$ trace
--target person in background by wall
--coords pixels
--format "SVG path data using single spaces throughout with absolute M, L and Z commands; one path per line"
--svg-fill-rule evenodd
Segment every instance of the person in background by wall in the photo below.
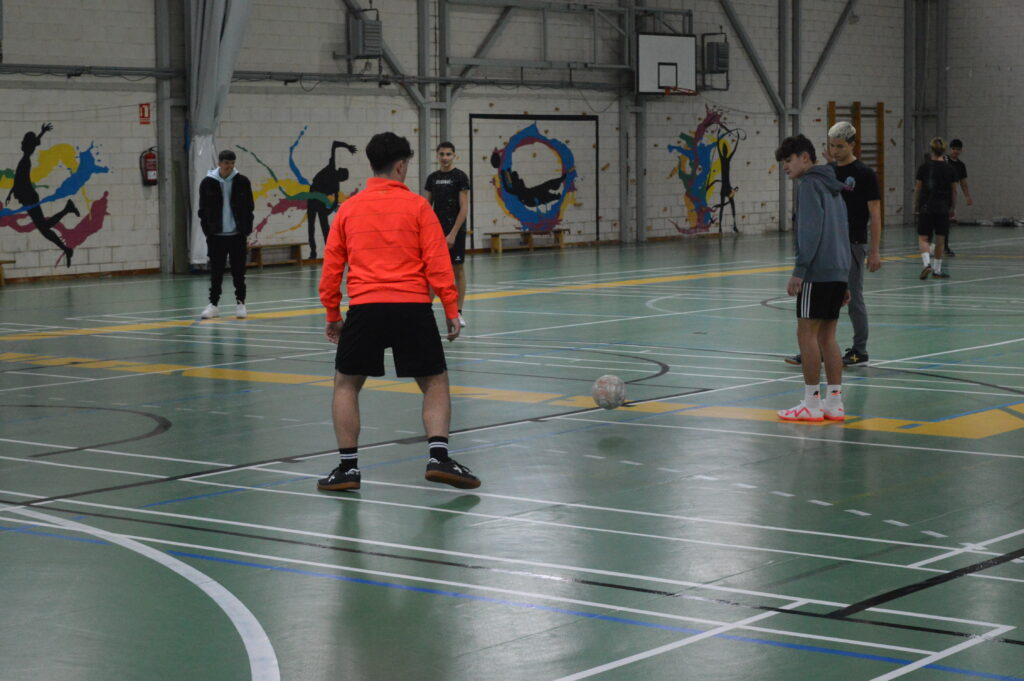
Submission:
M 775 153 L 776 160 L 783 162 L 783 172 L 791 179 L 800 181 L 796 210 L 796 262 L 787 286 L 787 295 L 796 296 L 797 332 L 805 384 L 804 399 L 794 407 L 778 411 L 777 416 L 784 421 L 845 421 L 842 391 L 843 362 L 835 336 L 840 308 L 850 300 L 847 284 L 851 267 L 851 252 L 845 204 L 840 196 L 844 186 L 837 178 L 832 166 L 817 166 L 814 145 L 803 134 L 785 139 Z M 820 399 L 821 363 L 824 363 L 827 383 L 826 399 Z
M 953 167 L 957 173 L 959 186 L 964 195 L 967 206 L 973 206 L 973 199 L 970 193 L 967 177 L 967 171 L 965 163 L 959 159 L 963 149 L 963 142 L 958 138 L 951 141 L 946 159 Z M 945 249 L 945 255 L 948 257 L 955 257 L 955 254 L 950 247 L 949 238 L 947 235 Z M 955 215 L 951 217 L 951 222 L 956 222 Z
M 454 165 L 455 157 L 455 147 L 451 142 L 446 141 L 437 146 L 437 153 L 440 169 L 430 174 L 425 182 L 425 197 L 432 206 L 443 228 L 450 254 L 458 295 L 458 317 L 461 328 L 467 326 L 462 311 L 466 290 L 466 277 L 464 269 L 466 232 L 465 222 L 468 211 L 468 198 L 470 183 L 468 176 Z
M 229 150 L 222 150 L 218 156 L 218 167 L 210 171 L 200 184 L 198 214 L 203 232 L 206 237 L 210 264 L 211 282 L 209 292 L 209 303 L 200 314 L 202 319 L 219 317 L 219 303 L 225 266 L 229 257 L 236 299 L 236 318 L 243 319 L 247 317 L 245 275 L 247 260 L 247 239 L 253 228 L 254 216 L 254 200 L 250 180 L 235 169 L 236 154 Z
M 867 348 L 869 331 L 868 316 L 863 294 L 864 269 L 873 272 L 880 270 L 881 211 L 879 187 L 875 171 L 857 158 L 854 154 L 857 130 L 850 122 L 839 121 L 828 130 L 827 158 L 839 181 L 844 185 L 842 195 L 846 207 L 852 260 L 848 283 L 850 297 L 848 312 L 854 331 L 852 347 L 846 349 L 843 359 L 844 366 L 863 366 L 869 363 Z M 785 359 L 788 364 L 800 365 L 801 356 L 797 355 Z
M 930 274 L 936 278 L 948 278 L 949 274 L 943 271 L 941 255 L 945 248 L 945 239 L 948 234 L 950 218 L 955 212 L 955 190 L 958 179 L 956 170 L 944 159 L 945 143 L 941 138 L 935 137 L 930 142 L 930 159 L 920 166 L 915 176 L 914 203 L 915 214 L 918 215 L 918 243 L 923 265 L 919 278 L 923 280 Z M 934 241 L 934 256 L 929 251 L 929 238 Z

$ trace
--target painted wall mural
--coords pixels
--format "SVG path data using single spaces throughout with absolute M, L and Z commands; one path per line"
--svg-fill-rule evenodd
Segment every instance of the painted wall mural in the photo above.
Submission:
M 670 220 L 677 231 L 685 235 L 708 233 L 716 224 L 720 234 L 726 221 L 726 208 L 732 214 L 732 231 L 737 232 L 735 197 L 740 188 L 732 185 L 731 170 L 732 160 L 741 142 L 746 139 L 746 132 L 742 129 L 729 127 L 723 120 L 723 111 L 707 107 L 705 116 L 693 131 L 678 135 L 679 143 L 668 145 L 668 152 L 676 155 L 676 165 L 667 177 L 677 176 L 684 184 L 684 201 L 687 212 L 687 226 L 682 226 Z
M 341 190 L 341 184 L 349 179 L 349 170 L 338 165 L 337 151 L 342 148 L 350 154 L 356 154 L 356 146 L 340 141 L 333 141 L 328 158 L 324 166 L 315 172 L 312 181 L 307 179 L 295 161 L 295 154 L 308 130 L 307 125 L 300 132 L 289 148 L 288 165 L 292 177 L 282 177 L 253 151 L 241 145 L 237 147 L 252 157 L 270 175 L 261 182 L 254 181 L 254 199 L 258 202 L 262 199 L 272 199 L 266 204 L 267 211 L 262 217 L 258 216 L 254 228 L 254 241 L 258 243 L 263 231 L 276 216 L 287 216 L 293 212 L 303 214 L 297 221 L 273 232 L 275 234 L 284 234 L 299 230 L 306 224 L 311 259 L 317 257 L 316 227 L 318 223 L 325 243 L 330 229 L 330 216 L 343 201 L 356 193 L 357 189 L 348 194 Z
M 33 166 L 33 156 L 42 143 L 45 134 L 53 130 L 53 124 L 42 124 L 39 132 L 30 131 L 24 134 L 21 144 L 22 155 L 14 170 L 6 169 L 0 170 L 0 189 L 9 189 L 0 207 L 0 227 L 8 227 L 20 233 L 38 232 L 61 251 L 54 266 L 62 261 L 70 268 L 74 250 L 102 228 L 107 215 L 108 191 L 99 200 L 90 200 L 85 189 L 94 176 L 110 172 L 96 158 L 93 143 L 83 151 L 77 151 L 69 144 L 56 144 L 39 152 L 37 165 Z M 85 216 L 71 197 L 81 194 L 86 210 Z M 63 223 L 70 214 L 80 219 L 74 226 L 68 227 Z M 66 202 L 54 212 L 52 207 L 62 201 Z M 40 197 L 40 190 L 48 193 Z
M 557 139 L 542 134 L 534 123 L 514 133 L 503 148 L 493 150 L 490 162 L 497 173 L 491 181 L 499 205 L 506 215 L 517 221 L 521 230 L 539 233 L 548 233 L 562 222 L 568 207 L 578 205 L 575 199 L 577 189 L 576 182 L 578 175 L 574 156 L 568 145 Z M 514 167 L 513 157 L 516 150 L 534 144 L 543 145 L 557 157 L 561 174 L 529 187 Z

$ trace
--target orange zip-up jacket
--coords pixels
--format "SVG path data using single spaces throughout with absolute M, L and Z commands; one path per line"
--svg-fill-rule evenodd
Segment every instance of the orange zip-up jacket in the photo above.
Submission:
M 324 260 L 319 288 L 321 302 L 326 309 L 328 323 L 341 320 L 341 281 L 348 264 L 346 287 L 350 305 L 370 303 L 431 303 L 431 289 L 441 298 L 447 320 L 458 318 L 457 290 L 443 229 L 429 203 L 400 182 L 383 178 L 373 177 L 368 179 L 366 188 L 345 201 L 336 213 L 324 250 Z

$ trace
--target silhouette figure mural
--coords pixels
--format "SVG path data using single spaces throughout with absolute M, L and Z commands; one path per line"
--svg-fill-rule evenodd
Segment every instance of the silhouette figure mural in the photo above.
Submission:
M 296 231 L 306 224 L 311 259 L 317 257 L 315 227 L 318 220 L 325 243 L 330 230 L 330 216 L 350 194 L 346 195 L 339 186 L 350 178 L 348 168 L 338 166 L 336 155 L 337 149 L 344 149 L 354 155 L 358 149 L 350 144 L 337 140 L 332 143 L 328 163 L 315 174 L 312 181 L 306 179 L 295 161 L 294 156 L 309 126 L 302 129 L 290 147 L 288 166 L 294 178 L 280 178 L 277 172 L 254 152 L 238 144 L 239 149 L 251 155 L 259 165 L 265 168 L 270 177 L 257 186 L 254 181 L 254 199 L 276 197 L 275 201 L 266 204 L 269 211 L 258 221 L 253 230 L 254 240 L 258 240 L 264 229 L 275 216 L 287 214 L 292 211 L 300 211 L 305 214 L 300 221 L 274 233 Z
M 107 212 L 108 192 L 100 200 L 89 202 L 83 189 L 94 175 L 110 171 L 98 163 L 93 153 L 93 145 L 78 153 L 68 144 L 58 144 L 39 153 L 39 164 L 33 168 L 32 157 L 41 145 L 44 135 L 54 129 L 52 124 L 44 123 L 38 133 L 30 131 L 25 134 L 21 143 L 22 156 L 13 172 L 9 170 L 0 171 L 0 183 L 10 182 L 10 189 L 0 210 L 0 225 L 24 233 L 36 230 L 61 251 L 57 264 L 62 257 L 69 268 L 74 249 L 85 241 L 89 236 L 102 228 Z M 40 198 L 38 187 L 50 188 L 41 182 L 57 169 L 62 164 L 70 173 L 50 195 Z M 71 229 L 61 223 L 69 215 L 81 217 L 78 206 L 69 198 L 81 191 L 89 206 L 88 214 Z M 43 205 L 67 199 L 62 209 L 46 218 Z M 9 207 L 12 196 L 20 205 L 19 209 Z
M 349 171 L 345 168 L 336 167 L 335 153 L 340 148 L 344 148 L 351 154 L 355 154 L 357 150 L 355 146 L 338 141 L 334 141 L 331 148 L 329 163 L 315 174 L 309 188 L 312 196 L 307 201 L 308 234 L 310 251 L 310 259 L 315 259 L 317 255 L 314 224 L 318 219 L 325 245 L 330 230 L 329 215 L 335 211 L 339 205 L 340 184 L 348 179 Z
M 726 206 L 732 212 L 733 232 L 739 232 L 736 217 L 735 197 L 739 189 L 731 183 L 731 163 L 740 142 L 746 138 L 746 133 L 742 129 L 729 127 L 724 124 L 722 112 L 716 109 L 708 108 L 704 117 L 692 133 L 680 133 L 679 138 L 681 144 L 668 144 L 668 152 L 677 155 L 676 165 L 668 177 L 677 176 L 683 183 L 685 191 L 684 199 L 687 210 L 688 226 L 684 227 L 670 220 L 678 232 L 687 235 L 706 233 L 717 223 L 719 234 L 723 228 Z M 711 206 L 715 184 L 720 189 L 717 205 Z
M 569 206 L 575 205 L 576 181 L 578 176 L 574 156 L 569 147 L 562 141 L 543 135 L 534 123 L 514 134 L 505 147 L 493 150 L 490 161 L 492 166 L 498 171 L 491 182 L 494 187 L 498 203 L 506 214 L 518 222 L 521 230 L 539 233 L 548 233 L 561 223 Z M 516 150 L 532 144 L 540 144 L 554 152 L 558 158 L 561 170 L 560 175 L 529 187 L 513 166 L 513 155 Z

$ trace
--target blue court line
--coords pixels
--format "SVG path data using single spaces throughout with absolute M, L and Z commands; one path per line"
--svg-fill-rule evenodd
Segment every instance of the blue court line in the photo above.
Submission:
M 700 634 L 701 630 L 575 610 L 431 588 L 421 587 L 273 565 L 174 550 L 167 550 L 168 555 L 231 565 L 365 585 L 494 604 L 517 608 L 562 614 L 594 620 L 688 634 Z M 713 637 L 727 640 L 783 648 L 793 650 L 905 665 L 915 661 L 910 660 L 809 645 L 740 636 L 722 633 Z M 922 668 L 979 678 L 992 679 L 999 681 L 1024 681 L 1023 678 L 932 664 Z M 9 528 L 5 530 L 35 536 L 110 546 L 106 541 L 90 537 L 71 536 L 23 528 Z
M 230 489 L 207 493 L 175 498 L 156 502 L 137 507 L 143 509 L 185 501 L 222 496 L 232 494 L 250 491 L 247 487 L 246 489 Z M 292 482 L 308 480 L 308 477 L 298 477 L 250 486 L 256 488 L 267 488 L 290 483 Z

